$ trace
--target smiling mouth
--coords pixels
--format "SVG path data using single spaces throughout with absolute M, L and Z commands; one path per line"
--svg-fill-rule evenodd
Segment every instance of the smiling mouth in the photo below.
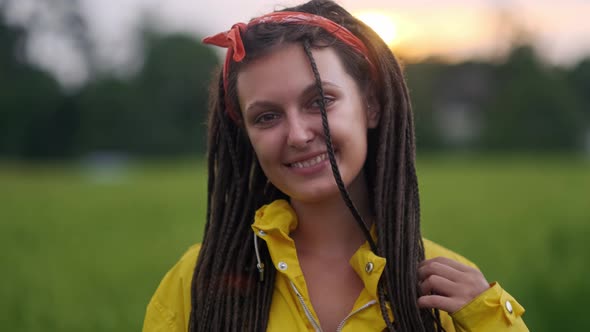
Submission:
M 323 153 L 313 158 L 303 161 L 290 164 L 289 166 L 293 168 L 302 168 L 311 167 L 316 165 L 322 162 L 328 158 L 328 154 L 327 153 Z

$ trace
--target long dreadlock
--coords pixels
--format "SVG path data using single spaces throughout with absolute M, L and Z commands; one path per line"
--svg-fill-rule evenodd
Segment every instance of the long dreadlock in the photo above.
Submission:
M 419 309 L 416 302 L 419 295 L 417 272 L 418 264 L 425 258 L 419 224 L 420 214 L 418 187 L 415 165 L 414 127 L 408 93 L 400 66 L 389 49 L 371 29 L 330 0 L 314 0 L 305 4 L 284 10 L 311 13 L 325 17 L 345 27 L 364 42 L 380 77 L 369 77 L 370 71 L 364 58 L 318 27 L 262 24 L 249 28 L 242 37 L 247 56 L 240 64 L 234 63 L 230 66 L 228 87 L 225 91 L 222 73 L 211 89 L 209 124 L 208 151 L 209 168 L 207 218 L 205 234 L 192 281 L 191 300 L 192 304 L 189 331 L 258 331 L 266 329 L 276 272 L 265 244 L 260 245 L 261 261 L 268 268 L 264 269 L 264 283 L 259 283 L 253 244 L 249 241 L 251 234 L 250 226 L 257 208 L 285 196 L 269 182 L 258 163 L 243 126 L 228 116 L 226 101 L 238 106 L 236 88 L 237 74 L 241 66 L 269 52 L 278 45 L 291 42 L 302 43 L 311 65 L 320 97 L 320 108 L 330 161 L 335 178 L 344 200 L 362 229 L 374 252 L 388 260 L 379 284 L 379 297 L 382 315 L 389 331 L 443 331 L 437 310 Z M 377 234 L 377 247 L 349 197 L 336 165 L 330 137 L 321 82 L 311 48 L 334 47 L 346 69 L 360 87 L 372 85 L 381 109 L 380 121 L 377 128 L 369 131 L 367 160 L 365 166 L 369 187 L 375 189 L 370 193 Z M 395 318 L 393 323 L 385 305 L 389 301 Z

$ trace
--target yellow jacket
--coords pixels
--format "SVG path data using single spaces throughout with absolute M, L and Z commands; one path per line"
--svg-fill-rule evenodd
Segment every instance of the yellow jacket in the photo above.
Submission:
M 288 234 L 297 227 L 296 215 L 288 203 L 281 199 L 259 209 L 252 227 L 257 236 L 266 242 L 277 272 L 267 331 L 321 331 L 317 316 L 310 301 L 304 278 L 298 262 L 294 243 Z M 191 247 L 174 267 L 164 277 L 147 307 L 143 328 L 143 332 L 170 331 L 187 331 L 191 307 L 190 294 L 192 276 L 200 247 L 198 244 Z M 451 314 L 441 311 L 441 317 L 445 330 L 449 332 L 486 331 L 529 331 L 521 317 L 525 309 L 497 283 L 492 283 L 490 288 L 455 313 Z M 357 299 L 350 314 L 340 325 L 340 331 L 382 331 L 385 327 L 377 300 L 377 283 L 383 271 L 386 262 L 384 258 L 375 255 L 366 243 L 357 250 L 350 260 L 350 264 L 364 282 L 365 287 Z M 426 259 L 441 256 L 447 257 L 468 265 L 475 265 L 459 255 L 430 241 L 424 239 Z M 373 269 L 366 269 L 368 262 L 372 263 Z

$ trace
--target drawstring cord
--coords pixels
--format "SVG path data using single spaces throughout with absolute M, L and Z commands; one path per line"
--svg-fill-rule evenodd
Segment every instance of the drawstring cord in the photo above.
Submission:
M 256 266 L 259 272 L 260 283 L 264 281 L 264 265 L 261 261 L 258 245 L 258 241 L 256 233 L 254 231 L 253 235 L 254 245 L 257 262 Z

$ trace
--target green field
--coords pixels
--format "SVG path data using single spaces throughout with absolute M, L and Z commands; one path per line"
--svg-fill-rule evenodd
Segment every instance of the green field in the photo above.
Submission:
M 74 165 L 45 164 L 41 166 L 6 163 L 0 165 L 0 261 L 2 269 L 0 292 L 0 325 L 3 331 L 140 331 L 146 304 L 162 276 L 188 246 L 201 239 L 205 204 L 206 175 L 202 163 L 194 161 L 134 163 L 104 168 L 84 164 Z M 590 331 L 590 323 L 582 312 L 590 293 L 590 160 L 577 157 L 510 158 L 474 157 L 439 158 L 433 156 L 419 160 L 423 228 L 425 236 L 457 251 L 477 263 L 490 281 L 497 280 L 526 307 L 525 319 L 531 331 Z

